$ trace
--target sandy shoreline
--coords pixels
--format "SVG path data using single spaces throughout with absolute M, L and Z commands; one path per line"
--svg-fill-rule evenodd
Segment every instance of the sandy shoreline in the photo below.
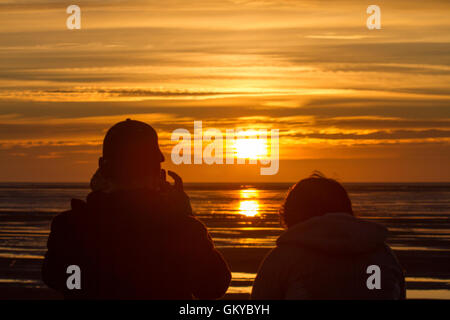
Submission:
M 436 292 L 433 296 L 450 298 L 450 270 L 448 262 L 450 258 L 449 242 L 447 234 L 450 227 L 450 218 L 444 214 L 427 217 L 419 216 L 406 218 L 400 217 L 384 217 L 366 216 L 362 218 L 383 224 L 391 230 L 388 242 L 393 248 L 401 263 L 406 273 L 408 291 L 419 293 L 419 297 L 425 296 L 419 291 Z M 52 290 L 45 287 L 40 278 L 40 271 L 51 219 L 55 213 L 43 212 L 0 212 L 2 232 L 5 239 L 15 239 L 14 237 L 32 236 L 34 240 L 25 248 L 22 256 L 21 243 L 15 252 L 6 250 L 7 243 L 2 244 L 4 250 L 0 255 L 0 299 L 61 299 L 60 295 Z M 266 244 L 262 245 L 254 241 L 261 239 L 261 233 L 274 240 L 282 231 L 276 218 L 268 219 L 253 225 L 242 225 L 240 220 L 229 220 L 223 221 L 217 218 L 202 217 L 201 219 L 206 223 L 218 248 L 223 254 L 230 266 L 234 277 L 231 284 L 232 290 L 223 298 L 228 299 L 247 299 L 249 289 L 252 284 L 252 278 L 257 271 L 259 265 L 270 249 Z M 229 240 L 236 241 L 237 245 L 229 245 L 233 241 L 228 241 L 228 245 L 221 245 L 219 238 L 225 237 Z M 33 255 L 25 253 L 31 249 L 35 250 Z M 268 243 L 275 243 L 271 239 Z M 230 232 L 224 235 L 224 231 Z
M 7 278 L 23 280 L 24 282 L 13 282 L 9 283 L 5 282 L 0 283 L 0 299 L 61 299 L 60 295 L 52 290 L 45 287 L 40 280 L 40 270 L 42 259 L 4 258 L 0 258 L 0 273 L 2 278 Z M 396 252 L 397 255 L 406 272 L 407 278 L 419 278 L 450 279 L 448 265 L 448 254 L 443 255 L 439 252 L 415 250 L 401 250 Z M 233 273 L 256 273 L 260 262 L 270 249 L 264 248 L 221 248 L 220 250 L 223 254 L 229 263 Z M 421 290 L 450 290 L 450 286 L 449 282 L 443 282 L 425 281 L 422 280 L 418 281 L 408 281 L 407 284 L 408 289 Z M 228 294 L 223 298 L 228 299 L 248 299 L 248 294 Z M 233 281 L 231 286 L 235 287 L 244 286 L 251 286 L 251 281 Z

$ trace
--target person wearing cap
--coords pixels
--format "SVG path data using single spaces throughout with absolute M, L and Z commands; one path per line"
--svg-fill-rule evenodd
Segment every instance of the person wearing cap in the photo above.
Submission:
M 174 186 L 166 181 L 166 173 L 160 167 L 165 158 L 159 148 L 157 134 L 151 126 L 142 122 L 128 119 L 109 128 L 103 143 L 103 155 L 99 160 L 99 166 L 90 183 L 92 191 L 85 200 L 71 199 L 71 209 L 58 215 L 53 219 L 42 270 L 43 281 L 50 287 L 60 292 L 68 299 L 216 299 L 224 295 L 230 283 L 231 275 L 228 265 L 215 247 L 205 226 L 193 216 L 189 198 L 183 190 L 182 180 L 175 172 L 167 172 L 175 181 Z M 75 288 L 69 285 L 70 266 L 79 267 L 80 285 Z

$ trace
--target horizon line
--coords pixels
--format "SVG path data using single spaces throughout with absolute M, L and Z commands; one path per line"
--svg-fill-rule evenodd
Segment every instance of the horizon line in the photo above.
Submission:
M 231 182 L 223 181 L 212 181 L 208 182 L 202 181 L 183 181 L 183 184 L 209 184 L 213 183 L 218 184 L 294 184 L 300 181 L 302 179 L 295 181 L 277 181 L 273 182 L 269 181 L 229 181 Z M 327 177 L 335 180 L 339 182 L 344 184 L 351 183 L 372 183 L 397 184 L 401 183 L 406 184 L 450 184 L 450 181 L 344 181 L 330 177 Z M 89 181 L 0 181 L 0 184 L 25 183 L 54 184 L 89 184 Z

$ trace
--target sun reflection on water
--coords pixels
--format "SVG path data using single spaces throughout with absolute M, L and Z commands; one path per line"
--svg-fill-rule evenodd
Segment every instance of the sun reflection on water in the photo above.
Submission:
M 258 198 L 259 190 L 253 189 L 243 189 L 245 190 L 240 190 L 240 198 L 246 200 L 241 200 L 239 201 L 238 210 L 239 213 L 248 217 L 253 217 L 259 214 L 260 204 L 257 198 Z

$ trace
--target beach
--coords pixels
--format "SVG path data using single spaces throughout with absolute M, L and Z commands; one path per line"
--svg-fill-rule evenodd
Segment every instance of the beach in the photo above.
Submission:
M 344 185 L 350 194 L 356 214 L 362 218 L 385 225 L 390 231 L 388 240 L 406 273 L 408 298 L 425 298 L 450 299 L 450 199 L 450 184 L 386 184 L 354 183 Z M 190 197 L 195 215 L 206 224 L 216 245 L 230 265 L 233 275 L 231 285 L 224 299 L 248 299 L 253 279 L 263 258 L 275 244 L 277 237 L 283 232 L 277 213 L 290 184 L 185 184 L 186 191 Z M 89 190 L 87 184 L 77 183 L 58 184 L 54 183 L 1 183 L 0 191 L 0 299 L 61 299 L 60 295 L 44 285 L 40 279 L 40 270 L 51 221 L 55 214 L 68 208 L 71 198 L 85 198 Z

